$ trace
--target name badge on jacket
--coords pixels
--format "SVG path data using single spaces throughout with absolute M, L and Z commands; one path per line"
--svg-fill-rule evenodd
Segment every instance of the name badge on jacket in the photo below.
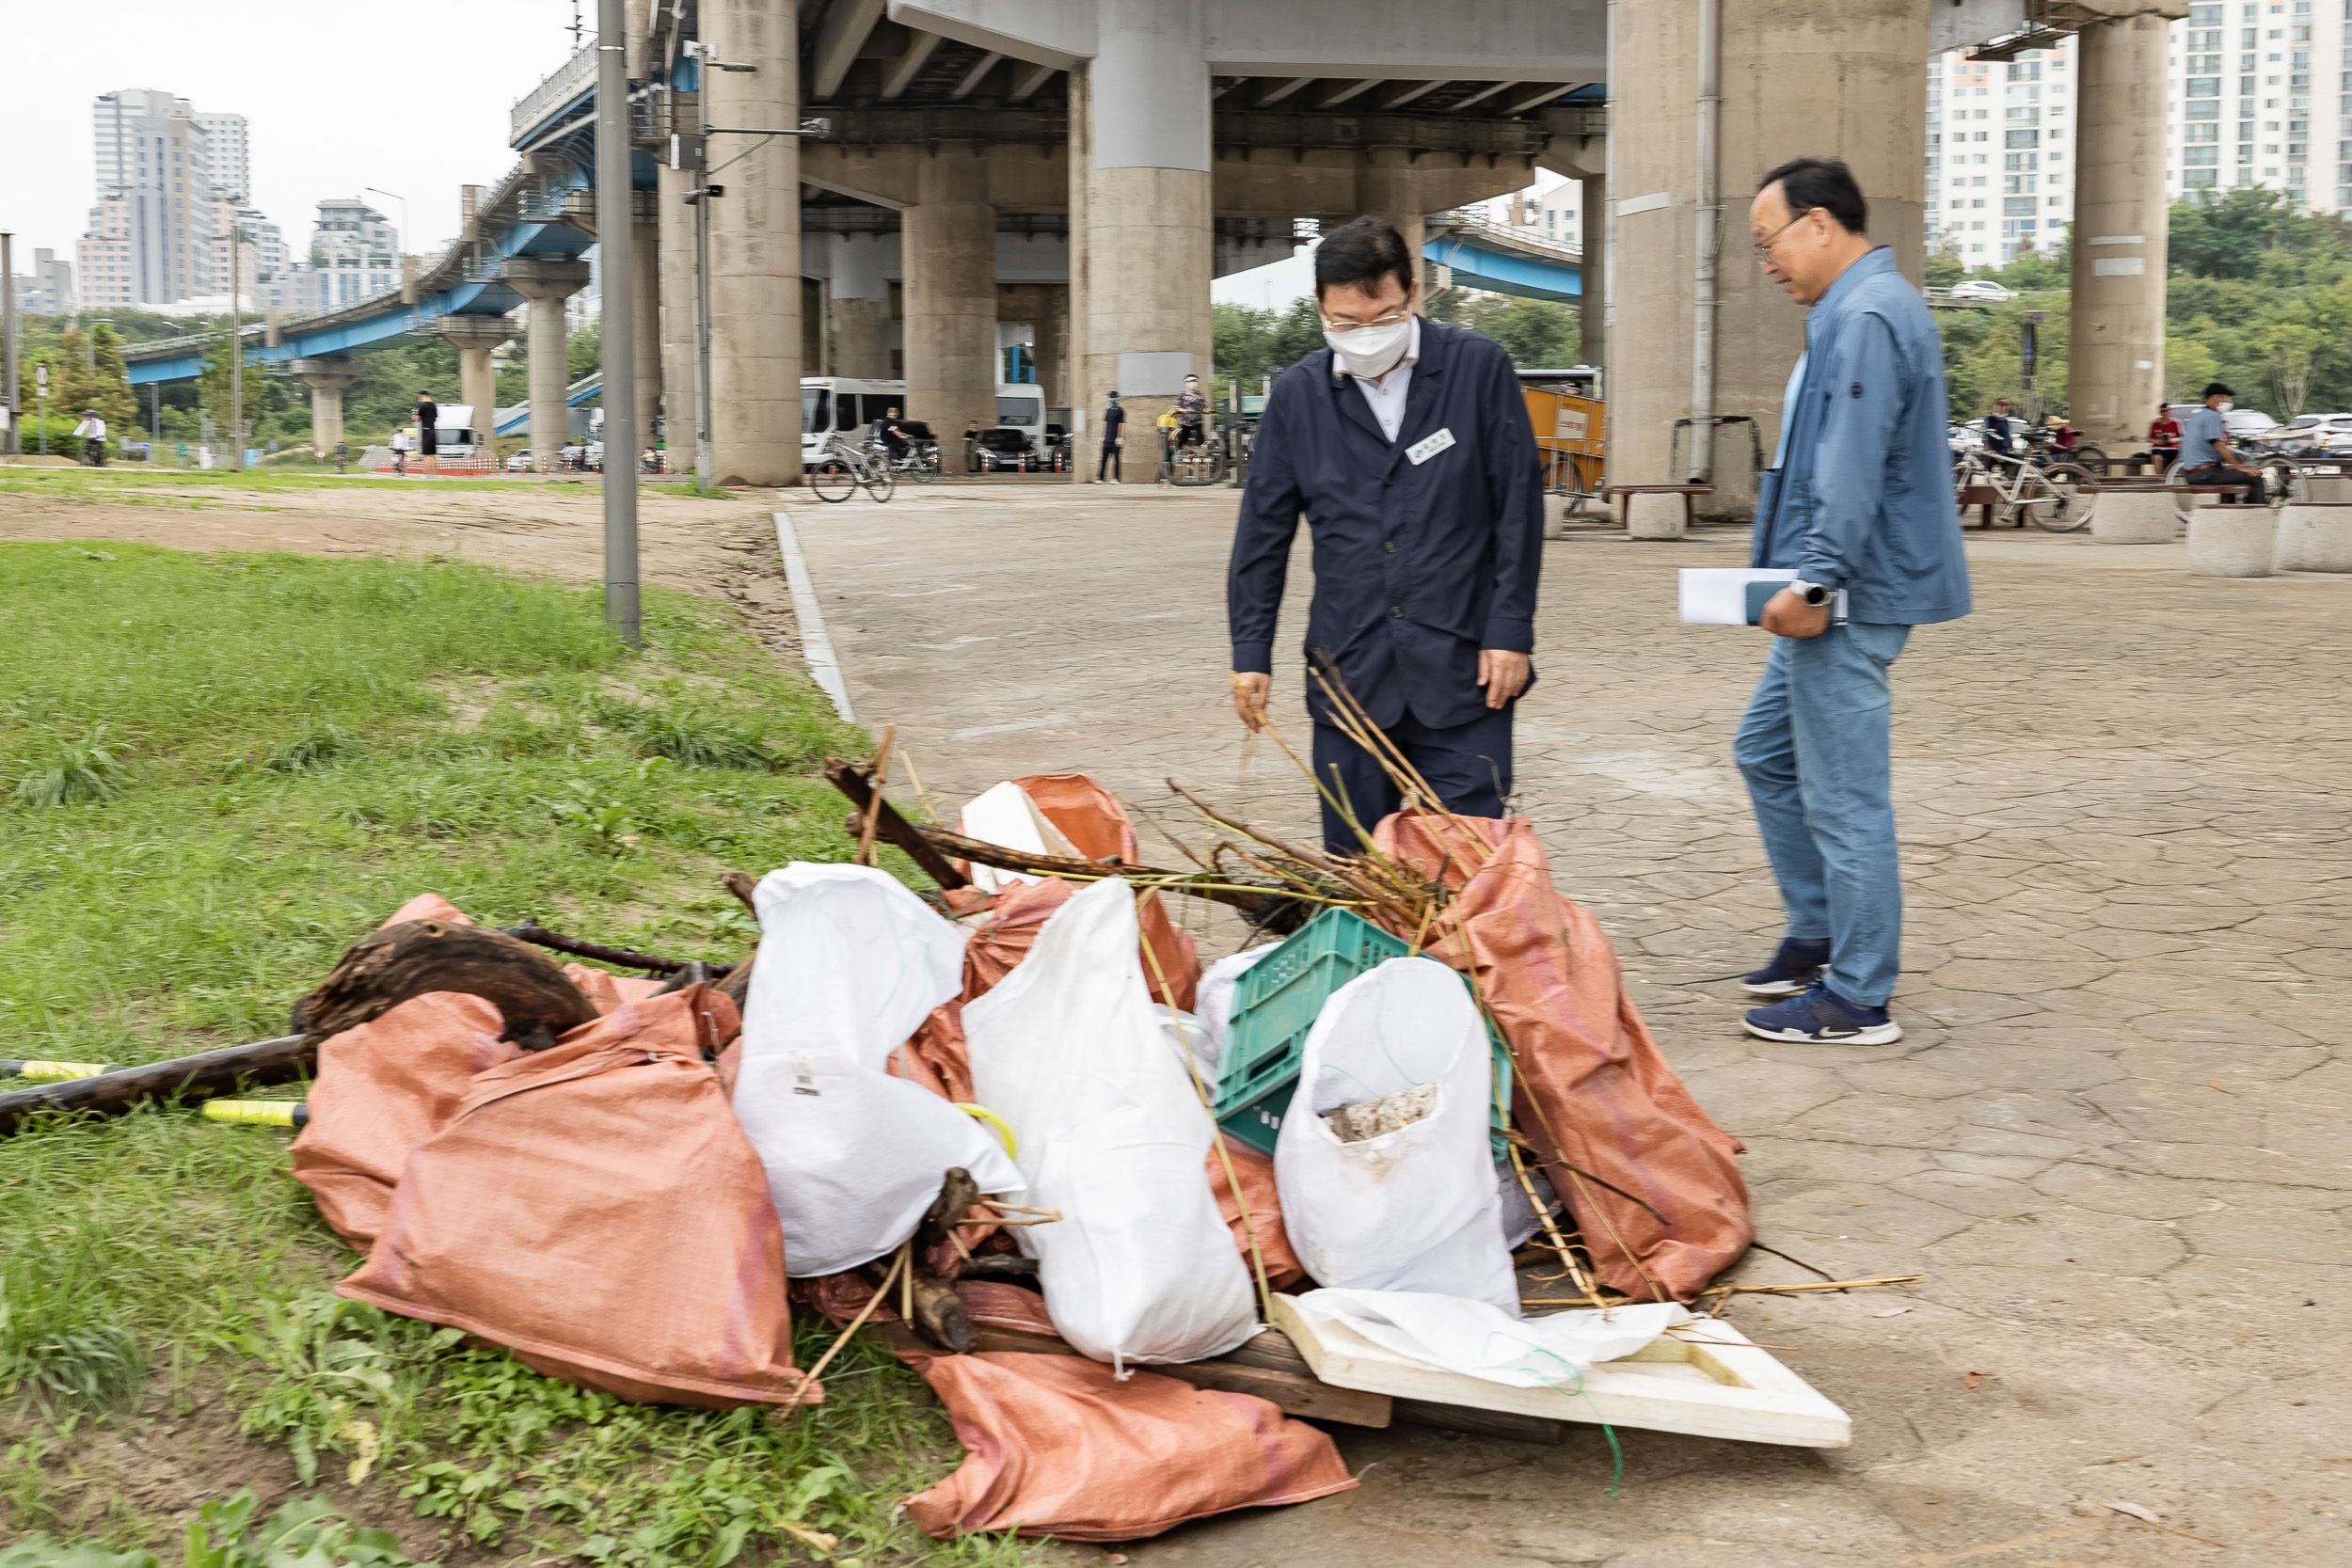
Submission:
M 1454 445 L 1455 441 L 1449 428 L 1440 430 L 1407 449 L 1406 454 L 1412 465 L 1419 466 Z

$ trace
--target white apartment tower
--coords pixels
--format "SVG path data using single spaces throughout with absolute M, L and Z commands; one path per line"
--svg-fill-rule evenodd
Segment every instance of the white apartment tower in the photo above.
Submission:
M 2074 52 L 2072 39 L 2061 39 L 2052 48 L 2023 52 L 2010 61 L 1977 61 L 1953 53 L 1929 61 L 1926 242 L 1930 250 L 1948 249 L 1970 266 L 2005 264 L 2022 249 L 2048 248 L 2071 220 Z
M 2304 209 L 2352 215 L 2352 161 L 2332 169 L 2323 117 L 2316 120 L 2322 135 L 2313 137 L 2314 107 L 2352 116 L 2352 0 L 2231 0 L 2225 4 L 2192 4 L 2187 19 L 2172 24 L 2169 55 L 2172 156 L 2169 167 L 2169 188 L 2175 197 L 2217 188 L 2258 185 L 2282 190 Z M 2312 83 L 2334 73 L 2344 95 L 2334 106 L 2313 94 Z M 2352 137 L 2352 117 L 2339 119 L 2338 135 Z
M 199 113 L 194 117 L 204 133 L 208 175 L 215 197 L 226 202 L 243 202 L 249 199 L 251 187 L 246 118 L 241 115 Z
M 314 309 L 332 309 L 400 286 L 400 235 L 385 215 L 357 198 L 320 200 L 309 257 L 316 295 Z
M 99 96 L 93 113 L 98 199 L 80 261 L 84 277 L 95 283 L 120 284 L 103 303 L 168 303 L 213 293 L 211 245 L 216 216 L 211 156 L 203 126 L 186 100 L 146 89 L 129 89 Z

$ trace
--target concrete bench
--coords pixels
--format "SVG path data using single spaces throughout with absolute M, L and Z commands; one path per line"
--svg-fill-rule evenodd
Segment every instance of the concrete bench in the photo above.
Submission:
M 2352 500 L 2324 501 L 2296 501 L 2282 509 L 2278 518 L 2274 560 L 2277 570 L 2352 573 Z
M 2121 545 L 2170 543 L 2178 536 L 2177 491 L 2156 483 L 2108 483 L 2083 487 L 2093 499 L 2090 524 L 2090 534 L 2097 543 Z
M 1606 499 L 1625 499 L 1623 510 L 1629 537 L 1639 540 L 1671 540 L 1684 538 L 1694 520 L 1694 498 L 1713 494 L 1713 486 L 1706 484 L 1631 484 L 1607 486 L 1603 493 Z
M 2267 506 L 2214 505 L 2201 507 L 2193 514 L 2188 527 L 2188 569 L 2192 575 L 2241 578 L 2266 576 L 2272 572 L 2277 531 L 2277 515 Z

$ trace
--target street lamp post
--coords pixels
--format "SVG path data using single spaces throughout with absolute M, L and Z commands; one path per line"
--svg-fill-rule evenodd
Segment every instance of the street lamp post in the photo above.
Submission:
M 14 454 L 21 451 L 20 424 L 21 405 L 20 402 L 16 313 L 17 301 L 12 261 L 12 231 L 0 230 L 0 374 L 5 374 L 5 386 L 0 388 L 0 403 L 7 410 L 7 428 L 0 432 L 0 452 Z
M 231 219 L 230 277 L 230 468 L 240 472 L 245 467 L 241 324 L 241 243 L 242 222 Z
M 626 0 L 598 0 L 596 158 L 597 229 L 600 251 L 600 353 L 604 419 L 603 504 L 606 618 L 628 645 L 642 645 L 638 496 L 632 224 L 635 201 L 626 57 Z

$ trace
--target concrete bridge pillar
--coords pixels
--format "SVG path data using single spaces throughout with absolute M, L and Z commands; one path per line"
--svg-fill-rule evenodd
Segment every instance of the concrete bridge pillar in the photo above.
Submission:
M 827 236 L 830 288 L 828 302 L 830 354 L 826 373 L 855 378 L 890 379 L 898 375 L 892 357 L 895 347 L 889 282 L 884 276 L 885 236 L 866 232 Z M 911 410 L 901 410 L 909 418 L 922 418 Z
M 999 322 L 1029 323 L 1035 333 L 1033 355 L 1037 379 L 1048 407 L 1069 407 L 1069 287 L 1063 283 L 999 283 L 996 287 L 996 314 Z
M 709 234 L 713 476 L 722 484 L 791 485 L 800 480 L 801 379 L 803 354 L 799 138 L 712 136 L 711 163 L 729 163 L 718 178 L 725 195 L 711 201 Z M 794 12 L 769 0 L 702 0 L 698 13 L 701 38 L 716 59 L 751 65 L 752 71 L 707 71 L 701 79 L 705 123 L 739 128 L 796 127 L 801 119 L 797 23 Z
M 973 419 L 984 428 L 995 424 L 994 386 L 997 380 L 995 212 L 984 198 L 989 182 L 983 147 L 974 142 L 945 141 L 935 145 L 918 170 L 918 201 L 901 214 L 906 417 L 929 421 L 946 451 Z
M 1767 458 L 1775 445 L 1787 376 L 1803 348 L 1805 310 L 1763 276 L 1748 246 L 1747 206 L 1764 171 L 1800 154 L 1839 157 L 1852 168 L 1868 202 L 1871 239 L 1893 247 L 1899 269 L 1916 285 L 1923 274 L 1924 104 L 1931 8 L 1913 0 L 1722 0 L 1722 104 L 1717 153 L 1720 225 L 1705 236 L 1698 203 L 1699 7 L 1616 5 L 1610 55 L 1613 271 L 1636 284 L 1614 291 L 1609 336 L 1631 347 L 1610 366 L 1608 437 L 1612 483 L 1657 483 L 1692 479 L 1691 432 L 1685 428 L 1670 463 L 1676 423 L 1693 412 L 1693 307 L 1701 244 L 1717 246 L 1718 287 L 1712 401 L 1716 415 L 1753 417 Z M 1747 431 L 1736 424 L 1716 429 L 1708 513 L 1743 517 L 1752 512 L 1756 489 Z
M 1129 474 L 1152 458 L 1152 421 L 1172 404 L 1185 367 L 1207 379 L 1212 343 L 1210 295 L 1213 269 L 1210 89 L 1202 0 L 1100 0 L 1097 53 L 1091 63 L 1071 71 L 1071 264 L 1073 356 L 1077 371 L 1073 394 L 1089 423 L 1073 479 L 1092 474 L 1106 393 L 1118 389 L 1128 411 Z
M 2166 19 L 2155 13 L 2092 24 L 2080 34 L 2069 354 L 2069 414 L 2086 440 L 2112 451 L 2136 446 L 2164 389 L 2166 281 L 2168 263 Z
M 650 444 L 660 404 L 664 368 L 661 351 L 661 325 L 660 311 L 660 235 L 655 212 L 648 210 L 634 217 L 631 228 L 633 267 L 631 271 L 636 431 L 628 451 L 631 460 Z M 643 192 L 640 198 L 654 193 Z
M 314 451 L 323 456 L 331 455 L 336 443 L 343 439 L 342 394 L 360 375 L 360 367 L 348 357 L 297 358 L 291 363 L 292 372 L 310 389 L 312 445 Z
M 1608 183 L 1604 174 L 1590 174 L 1580 178 L 1581 198 L 1580 231 L 1583 249 L 1581 269 L 1581 358 L 1588 365 L 1606 365 L 1606 328 L 1608 310 Z
M 1367 153 L 1358 178 L 1359 212 L 1387 218 L 1400 232 L 1415 263 L 1415 276 L 1422 280 L 1423 299 L 1429 293 L 1426 264 L 1422 256 L 1427 233 L 1421 181 L 1413 169 L 1410 150 L 1401 148 L 1372 148 Z
M 486 434 L 494 428 L 496 408 L 496 374 L 492 360 L 494 351 L 515 337 L 514 324 L 504 316 L 444 316 L 435 323 L 433 330 L 452 341 L 458 355 L 460 400 L 472 406 L 476 430 Z
M 526 329 L 530 449 L 538 472 L 552 471 L 558 452 L 569 440 L 567 331 L 564 301 L 589 282 L 589 265 L 576 261 L 518 257 L 504 262 L 501 279 L 529 302 Z
M 673 474 L 692 468 L 697 436 L 696 257 L 692 207 L 684 200 L 685 193 L 699 184 L 699 173 L 664 167 L 658 171 L 657 207 L 661 387 L 660 406 L 667 467 Z

